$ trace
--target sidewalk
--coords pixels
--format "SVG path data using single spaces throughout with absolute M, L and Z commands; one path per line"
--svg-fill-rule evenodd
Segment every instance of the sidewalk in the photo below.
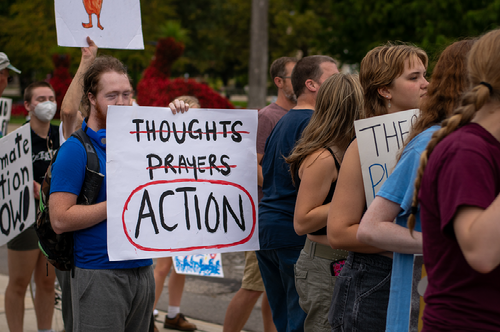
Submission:
M 25 306 L 24 329 L 25 332 L 37 332 L 36 318 L 32 300 L 28 289 L 25 299 Z M 0 274 L 0 331 L 8 332 L 8 327 L 5 312 L 4 297 L 5 291 L 8 281 L 8 277 Z M 208 332 L 222 332 L 222 326 L 215 324 L 202 321 L 187 317 L 189 321 L 197 325 L 198 329 L 197 331 Z M 55 310 L 54 314 L 52 327 L 54 331 L 58 332 L 63 331 L 63 323 L 61 313 L 59 310 Z M 166 312 L 159 310 L 159 313 L 156 325 L 161 332 L 177 331 L 163 328 L 163 322 L 159 321 L 164 319 Z

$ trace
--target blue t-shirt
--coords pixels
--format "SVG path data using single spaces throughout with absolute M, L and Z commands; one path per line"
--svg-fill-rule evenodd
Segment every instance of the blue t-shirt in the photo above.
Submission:
M 402 209 L 396 219 L 396 223 L 401 226 L 407 227 L 407 220 L 410 214 L 414 191 L 414 185 L 417 173 L 420 163 L 420 157 L 425 149 L 433 134 L 440 126 L 436 125 L 429 128 L 412 139 L 405 148 L 402 155 L 393 172 L 382 186 L 377 195 L 385 198 L 400 205 Z M 390 331 L 399 332 L 408 330 L 409 322 L 412 281 L 414 255 L 410 254 L 403 254 L 394 252 L 390 294 L 387 316 L 386 331 Z M 415 231 L 421 231 L 420 216 L 419 211 L 416 216 L 416 220 Z
M 107 246 L 107 219 L 93 226 L 74 232 L 74 262 L 76 267 L 87 269 L 125 269 L 152 265 L 152 259 L 121 261 L 109 261 Z M 81 142 L 76 138 L 72 136 L 61 146 L 55 162 L 52 167 L 51 193 L 58 192 L 66 192 L 74 194 L 78 196 L 83 185 L 87 160 L 87 154 L 85 149 Z M 101 140 L 105 137 L 105 130 L 99 130 L 97 133 L 91 129 L 87 128 L 87 133 L 93 144 L 99 158 L 100 172 L 105 175 L 104 179 L 97 198 L 97 203 L 106 201 L 106 145 Z M 82 128 L 86 128 L 86 123 L 84 121 Z
M 293 221 L 297 191 L 293 184 L 289 166 L 283 158 L 288 156 L 301 136 L 313 113 L 312 109 L 292 109 L 279 120 L 267 140 L 262 165 L 264 181 L 262 186 L 264 195 L 259 205 L 259 227 L 260 249 L 266 250 L 290 247 L 303 246 L 305 242 L 306 236 L 299 236 L 294 232 Z

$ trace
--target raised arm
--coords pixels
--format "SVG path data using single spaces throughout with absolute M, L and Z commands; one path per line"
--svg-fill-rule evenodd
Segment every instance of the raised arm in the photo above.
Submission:
M 294 217 L 294 229 L 298 235 L 304 235 L 318 230 L 326 226 L 330 203 L 323 204 L 329 192 L 332 182 L 337 179 L 337 171 L 333 157 L 325 150 L 322 149 L 321 150 L 311 154 L 303 162 L 300 168 L 299 173 L 301 180 L 296 202 Z
M 377 196 L 372 203 L 364 215 L 358 229 L 357 236 L 358 240 L 369 245 L 375 246 L 388 251 L 410 254 L 422 254 L 422 236 L 421 232 L 414 231 L 412 236 L 408 229 L 397 224 L 394 221 L 401 209 L 400 205 L 385 198 Z
M 75 130 L 77 122 L 79 116 L 78 112 L 83 93 L 82 84 L 83 76 L 96 57 L 98 48 L 92 40 L 87 36 L 87 41 L 90 47 L 85 47 L 81 49 L 82 53 L 81 61 L 78 69 L 65 95 L 61 105 L 61 118 L 63 126 L 63 135 L 66 140 Z
M 332 248 L 341 249 L 363 253 L 376 253 L 383 252 L 384 250 L 365 244 L 357 240 L 356 235 L 365 207 L 365 195 L 358 149 L 357 140 L 355 140 L 350 145 L 345 154 L 339 175 L 336 188 L 328 214 L 327 230 L 328 240 Z

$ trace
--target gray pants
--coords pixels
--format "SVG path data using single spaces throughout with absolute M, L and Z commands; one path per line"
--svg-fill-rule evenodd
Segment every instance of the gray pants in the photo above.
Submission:
M 330 265 L 334 261 L 314 256 L 313 254 L 309 254 L 302 250 L 295 266 L 295 283 L 297 291 L 299 295 L 299 303 L 302 309 L 306 312 L 307 316 L 304 323 L 304 331 L 326 332 L 330 332 L 331 328 L 328 321 L 328 314 L 336 279 L 336 277 L 331 275 Z
M 71 281 L 71 289 L 73 313 L 73 324 L 74 332 L 113 332 L 117 331 L 132 332 L 148 331 L 155 297 L 155 286 L 152 266 L 131 269 L 95 270 L 75 268 L 75 277 Z
M 56 268 L 55 271 L 61 290 L 62 299 L 61 297 L 62 304 L 61 302 L 62 315 L 64 324 L 64 328 L 66 332 L 72 332 L 73 330 L 71 294 L 71 288 L 70 284 L 71 280 L 71 271 L 61 271 Z

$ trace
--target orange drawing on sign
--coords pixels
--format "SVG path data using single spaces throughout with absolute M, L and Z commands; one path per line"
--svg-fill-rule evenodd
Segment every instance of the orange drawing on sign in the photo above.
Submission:
M 92 14 L 95 14 L 97 17 L 97 25 L 102 31 L 103 29 L 102 25 L 100 23 L 100 14 L 103 0 L 83 0 L 83 3 L 87 13 L 88 13 L 89 19 L 89 23 L 82 23 L 83 28 L 91 28 L 93 27 L 92 20 Z

